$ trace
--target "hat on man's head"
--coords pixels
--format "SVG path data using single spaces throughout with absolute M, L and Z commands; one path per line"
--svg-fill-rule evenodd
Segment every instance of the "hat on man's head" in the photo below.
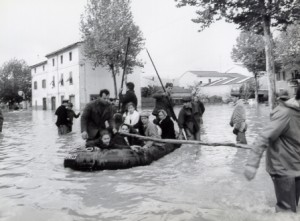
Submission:
M 140 113 L 140 117 L 145 117 L 149 118 L 150 114 L 149 112 L 143 111 Z
M 67 103 L 69 103 L 69 100 L 64 99 L 62 102 L 62 104 Z
M 187 97 L 182 98 L 182 100 L 184 103 L 187 102 L 191 102 L 192 100 L 193 99 L 189 96 Z

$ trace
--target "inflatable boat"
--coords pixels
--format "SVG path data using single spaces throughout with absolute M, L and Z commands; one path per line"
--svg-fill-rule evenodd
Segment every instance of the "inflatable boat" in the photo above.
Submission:
M 76 150 L 71 152 L 64 160 L 64 167 L 74 169 L 74 170 L 85 171 L 108 170 L 125 169 L 137 166 L 141 166 L 148 165 L 155 161 L 172 152 L 181 146 L 181 144 L 155 144 L 151 147 L 146 149 L 135 150 L 127 149 L 102 149 L 94 150 L 84 148 L 80 148 Z

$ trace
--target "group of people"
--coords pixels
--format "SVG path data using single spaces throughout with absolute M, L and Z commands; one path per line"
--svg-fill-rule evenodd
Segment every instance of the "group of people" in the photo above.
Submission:
M 152 140 L 145 142 L 125 136 L 124 133 L 133 133 L 155 138 L 170 139 L 175 139 L 183 133 L 184 133 L 189 140 L 200 140 L 200 126 L 203 121 L 202 116 L 205 110 L 203 103 L 196 98 L 193 101 L 191 97 L 184 98 L 184 105 L 180 111 L 178 116 L 178 120 L 173 110 L 173 102 L 171 98 L 171 93 L 173 86 L 170 82 L 165 85 L 166 92 L 159 91 L 152 96 L 156 101 L 152 115 L 154 115 L 154 121 L 148 111 L 137 112 L 137 106 L 138 102 L 134 90 L 134 85 L 131 81 L 126 84 L 126 93 L 122 95 L 122 88 L 119 93 L 120 111 L 115 111 L 117 110 L 115 101 L 110 99 L 110 92 L 106 89 L 100 90 L 99 98 L 88 103 L 84 109 L 81 118 L 81 132 L 82 137 L 86 142 L 86 147 L 95 146 L 101 148 L 122 148 L 127 148 L 136 149 L 138 145 L 142 148 L 150 148 L 153 144 Z M 179 130 L 179 134 L 175 132 L 174 121 L 178 122 Z
M 124 133 L 134 133 L 156 138 L 167 138 L 174 139 L 177 137 L 174 128 L 174 121 L 178 121 L 179 131 L 179 135 L 185 133 L 187 139 L 200 140 L 200 129 L 202 122 L 202 116 L 205 110 L 204 105 L 196 98 L 187 97 L 183 99 L 183 106 L 180 111 L 177 119 L 173 109 L 173 103 L 171 97 L 171 93 L 173 86 L 170 82 L 166 84 L 166 92 L 157 92 L 153 96 L 156 100 L 155 107 L 152 113 L 155 117 L 153 121 L 150 120 L 150 113 L 144 111 L 140 113 L 137 110 L 137 100 L 134 91 L 134 84 L 130 82 L 126 85 L 127 89 L 126 94 L 119 93 L 120 101 L 122 105 L 121 113 L 117 112 L 109 97 L 110 95 L 109 91 L 105 89 L 100 91 L 100 98 L 97 99 L 87 104 L 82 114 L 81 121 L 81 127 L 82 137 L 86 142 L 86 147 L 97 147 L 107 149 L 115 148 L 122 149 L 150 148 L 153 144 L 152 140 L 144 142 L 133 137 L 124 135 Z M 300 140 L 299 136 L 300 132 L 300 86 L 295 97 L 288 100 L 278 100 L 278 106 L 272 111 L 271 115 L 270 122 L 256 139 L 251 150 L 250 155 L 244 173 L 248 180 L 253 179 L 259 166 L 260 160 L 265 150 L 266 152 L 266 163 L 267 171 L 273 180 L 277 200 L 276 211 L 291 211 L 295 212 L 299 202 L 300 194 Z M 230 125 L 234 128 L 232 133 L 236 134 L 238 143 L 247 144 L 245 133 L 247 129 L 245 109 L 243 105 L 244 101 L 236 99 L 234 102 L 235 107 L 230 120 Z M 68 102 L 64 102 L 62 106 L 57 111 L 58 118 L 57 125 L 61 134 L 66 130 L 62 125 L 69 126 L 68 122 L 72 121 L 70 117 L 68 118 L 67 110 Z M 64 117 L 60 117 L 62 112 Z

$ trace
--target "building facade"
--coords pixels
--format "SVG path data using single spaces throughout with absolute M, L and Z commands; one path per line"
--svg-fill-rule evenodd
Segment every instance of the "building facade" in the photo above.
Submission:
M 297 90 L 297 88 L 300 82 L 300 65 L 296 65 L 292 68 L 287 70 L 283 70 L 280 72 L 276 74 L 276 92 L 279 94 L 286 91 L 290 97 L 294 96 Z
M 67 99 L 72 102 L 75 110 L 82 110 L 86 104 L 97 97 L 98 97 L 100 89 L 109 89 L 111 97 L 115 97 L 113 79 L 111 74 L 105 67 L 94 67 L 93 63 L 83 55 L 83 42 L 77 42 L 46 55 L 47 60 L 33 65 L 31 66 L 32 80 L 32 105 L 34 109 L 54 110 L 61 105 L 62 100 Z M 140 84 L 140 76 L 141 70 L 137 67 L 133 73 L 127 76 L 127 82 L 132 81 L 135 85 L 135 91 L 140 104 L 141 99 Z M 121 83 L 121 73 L 117 78 L 117 86 L 120 87 Z

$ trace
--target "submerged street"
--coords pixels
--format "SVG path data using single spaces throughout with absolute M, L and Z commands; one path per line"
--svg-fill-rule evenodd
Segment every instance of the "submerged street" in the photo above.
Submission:
M 262 161 L 256 177 L 252 182 L 248 182 L 243 175 L 244 166 L 249 150 L 221 146 L 215 147 L 185 145 L 159 160 L 148 166 L 112 171 L 82 172 L 74 171 L 63 167 L 63 160 L 70 150 L 85 144 L 80 135 L 80 119 L 74 119 L 73 133 L 58 137 L 55 123 L 56 117 L 52 111 L 33 111 L 4 112 L 4 120 L 3 132 L 0 136 L 0 174 L 1 178 L 0 187 L 0 220 L 20 220 L 24 221 L 41 220 L 150 220 L 252 220 L 262 221 L 273 220 L 299 220 L 299 214 L 275 214 L 274 206 L 276 201 L 271 179 L 265 171 L 264 157 Z M 203 121 L 202 140 L 206 142 L 235 142 L 235 137 L 228 123 L 234 106 L 225 104 L 223 105 L 206 105 Z M 269 108 L 264 105 L 252 106 L 246 105 L 248 129 L 246 136 L 250 145 L 269 119 Z

